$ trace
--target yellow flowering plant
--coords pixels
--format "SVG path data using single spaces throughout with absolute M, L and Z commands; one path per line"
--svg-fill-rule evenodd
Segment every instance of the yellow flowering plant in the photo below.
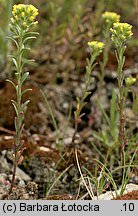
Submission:
M 119 22 L 113 24 L 113 28 L 110 29 L 110 30 L 112 34 L 112 38 L 111 38 L 114 44 L 117 49 L 124 47 L 124 50 L 125 48 L 124 44 L 128 41 L 127 40 L 131 38 L 133 34 L 132 31 L 132 25 L 131 25 L 127 23 L 117 23 Z
M 88 45 L 92 52 L 90 53 L 93 55 L 93 59 L 97 59 L 95 58 L 101 53 L 103 48 L 104 48 L 104 43 L 97 41 L 90 41 L 92 42 L 88 42 Z
M 104 79 L 105 73 L 105 68 L 107 64 L 108 60 L 108 54 L 111 46 L 110 33 L 111 35 L 110 28 L 112 27 L 113 23 L 119 22 L 120 20 L 120 15 L 114 12 L 111 12 L 107 11 L 103 13 L 102 16 L 104 22 L 103 33 L 104 38 L 105 46 L 103 53 L 103 59 L 100 63 L 101 74 L 100 72 L 98 79 L 99 77 L 101 87 L 102 87 Z
M 110 29 L 112 34 L 111 38 L 116 48 L 115 52 L 118 64 L 118 79 L 117 77 L 118 83 L 119 92 L 118 95 L 118 101 L 119 121 L 119 133 L 118 137 L 121 150 L 121 166 L 123 167 L 123 171 L 122 173 L 123 177 L 122 181 L 122 185 L 120 194 L 122 194 L 125 188 L 126 184 L 126 178 L 128 178 L 126 170 L 125 151 L 125 150 L 127 143 L 127 139 L 125 121 L 125 116 L 124 107 L 127 94 L 128 90 L 128 86 L 129 87 L 136 81 L 135 78 L 130 78 L 130 77 L 125 79 L 124 77 L 123 68 L 125 62 L 125 58 L 124 53 L 126 49 L 126 45 L 127 41 L 131 38 L 133 34 L 132 31 L 132 27 L 130 24 L 126 23 L 114 23 L 113 26 L 114 27 Z M 126 85 L 125 87 L 124 83 L 125 81 Z
M 36 9 L 33 5 L 29 5 L 19 4 L 17 5 L 15 5 L 14 4 L 12 13 L 13 17 L 11 19 L 12 24 L 11 26 L 14 32 L 15 30 L 15 26 L 19 28 L 21 28 L 27 31 L 31 28 L 38 23 L 35 19 L 38 14 L 38 9 Z
M 22 154 L 25 149 L 25 147 L 23 147 L 22 134 L 24 127 L 24 116 L 29 100 L 28 100 L 24 102 L 22 100 L 23 95 L 31 89 L 28 89 L 22 90 L 22 87 L 24 83 L 29 75 L 29 72 L 24 72 L 24 68 L 25 64 L 33 60 L 29 60 L 25 59 L 25 51 L 29 49 L 28 44 L 28 40 L 35 39 L 37 34 L 39 33 L 35 32 L 32 32 L 32 28 L 36 26 L 38 22 L 34 20 L 38 14 L 38 10 L 32 5 L 17 4 L 19 5 L 13 5 L 13 9 L 12 13 L 13 17 L 11 19 L 10 28 L 12 32 L 13 33 L 11 37 L 7 37 L 16 44 L 16 50 L 15 54 L 11 55 L 11 57 L 15 66 L 16 70 L 15 75 L 17 82 L 15 83 L 12 81 L 7 79 L 7 81 L 11 83 L 15 89 L 16 93 L 16 96 L 17 100 L 12 100 L 12 103 L 15 110 L 16 115 L 15 118 L 15 131 L 16 131 L 14 147 L 13 162 L 14 167 L 13 170 L 13 175 L 11 183 L 11 186 L 9 190 L 9 194 L 10 194 L 14 185 L 15 178 L 16 172 L 16 167 L 22 162 L 23 158 Z
M 75 123 L 75 130 L 72 139 L 72 145 L 74 144 L 79 123 L 81 122 L 81 119 L 84 114 L 85 113 L 81 113 L 83 108 L 86 104 L 85 99 L 92 93 L 89 90 L 90 85 L 92 80 L 91 77 L 91 73 L 94 68 L 96 65 L 95 61 L 98 56 L 99 56 L 102 51 L 104 47 L 104 43 L 97 41 L 90 41 L 92 42 L 88 42 L 88 44 L 90 51 L 90 59 L 87 58 L 86 61 L 87 61 L 86 72 L 86 77 L 85 88 L 81 98 L 77 98 L 77 105 L 76 109 L 74 113 Z
M 116 23 L 120 21 L 120 15 L 114 12 L 111 12 L 107 11 L 103 13 L 102 16 L 106 24 L 108 24 L 113 25 L 111 24 Z

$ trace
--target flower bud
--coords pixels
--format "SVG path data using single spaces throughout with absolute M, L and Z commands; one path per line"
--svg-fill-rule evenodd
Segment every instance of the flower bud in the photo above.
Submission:
M 112 33 L 112 37 L 111 38 L 114 44 L 117 46 L 124 44 L 127 40 L 131 38 L 133 34 L 132 31 L 132 25 L 131 25 L 127 23 L 114 23 L 113 26 L 114 27 L 110 29 L 111 33 Z
M 134 84 L 135 84 L 136 80 L 136 78 L 132 77 L 127 77 L 125 80 L 126 86 L 130 86 Z
M 114 12 L 109 12 L 107 11 L 103 13 L 102 16 L 105 22 L 111 24 L 116 23 L 120 21 L 120 15 L 118 15 L 118 14 Z
M 36 26 L 37 22 L 36 24 L 34 21 L 36 17 L 38 14 L 38 9 L 34 7 L 34 6 L 30 4 L 31 5 L 17 4 L 19 5 L 15 5 L 14 4 L 12 13 L 13 17 L 11 19 L 11 26 L 13 23 L 16 28 L 16 25 L 20 26 L 22 29 L 23 27 L 23 29 L 28 31 L 32 26 L 35 23 Z
M 104 43 L 96 41 L 90 41 L 92 42 L 88 42 L 88 46 L 90 47 L 94 55 L 98 56 L 102 51 L 104 47 Z

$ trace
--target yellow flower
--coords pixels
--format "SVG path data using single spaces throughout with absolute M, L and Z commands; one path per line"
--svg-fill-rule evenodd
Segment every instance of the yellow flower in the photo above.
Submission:
M 136 80 L 136 78 L 131 77 L 127 77 L 125 80 L 125 82 L 127 86 L 131 86 L 131 85 L 135 84 Z
M 114 27 L 110 29 L 110 30 L 112 34 L 112 38 L 111 38 L 113 42 L 117 45 L 117 44 L 119 45 L 120 43 L 120 45 L 124 43 L 129 39 L 131 38 L 133 34 L 132 31 L 132 25 L 131 25 L 127 23 L 114 23 L 113 26 Z
M 21 14 L 23 18 L 25 16 L 25 12 L 23 12 Z
M 32 16 L 28 19 L 30 19 L 30 21 L 34 21 L 35 17 L 34 19 L 34 16 Z
M 38 9 L 36 8 L 32 5 L 18 4 L 19 5 L 14 5 L 13 8 L 12 15 L 13 13 L 12 23 L 14 23 L 15 26 L 17 23 L 17 19 L 18 21 L 18 25 L 22 27 L 24 27 L 24 29 L 29 29 L 29 26 L 31 29 L 32 24 L 35 25 L 38 23 L 33 21 L 35 20 L 35 19 L 38 14 Z
M 106 23 L 111 23 L 112 24 L 120 21 L 120 15 L 118 15 L 118 14 L 114 12 L 109 12 L 107 11 L 103 13 L 102 16 Z
M 15 5 L 14 4 L 12 13 L 13 15 L 18 14 L 19 17 L 21 13 L 22 16 L 27 15 L 25 16 L 30 15 L 30 16 L 33 15 L 35 19 L 38 14 L 38 9 L 34 7 L 34 6 L 30 4 L 31 5 L 19 4 L 17 5 Z
M 93 54 L 99 55 L 102 51 L 102 50 L 104 47 L 104 43 L 97 41 L 90 41 L 92 42 L 88 42 L 88 46 L 92 49 Z
M 38 14 L 38 11 L 34 11 L 33 14 L 35 18 Z
M 17 5 L 14 5 L 13 8 L 13 12 L 15 12 L 16 14 L 17 9 Z
M 12 23 L 14 23 L 14 19 L 12 18 L 10 19 Z
M 38 9 L 36 9 L 33 5 L 29 5 L 27 9 L 27 13 L 29 14 L 33 14 L 33 15 L 35 18 L 38 14 Z
M 38 21 L 33 22 L 34 25 L 37 25 L 38 23 Z
M 14 5 L 13 7 L 13 11 L 16 13 L 20 11 L 20 10 L 24 11 L 22 10 L 25 9 L 25 5 L 23 4 L 17 4 L 19 5 Z
M 29 8 L 33 11 L 35 11 L 37 9 L 32 5 L 30 3 Z
M 12 11 L 13 16 L 15 16 L 16 12 L 14 11 Z
M 15 19 L 18 20 L 18 16 L 16 14 Z

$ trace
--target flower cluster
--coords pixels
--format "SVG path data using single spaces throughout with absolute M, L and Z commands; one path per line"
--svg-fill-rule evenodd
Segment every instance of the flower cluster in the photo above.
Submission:
M 101 53 L 104 47 L 104 43 L 97 41 L 90 41 L 92 42 L 88 42 L 88 46 L 90 47 L 94 55 L 95 54 L 97 56 Z
M 136 80 L 136 78 L 132 77 L 127 77 L 125 80 L 126 86 L 130 86 L 134 84 L 135 84 Z
M 120 15 L 118 15 L 118 14 L 114 12 L 109 12 L 107 11 L 103 13 L 102 16 L 105 21 L 107 24 L 111 24 L 116 23 L 120 21 Z
M 114 23 L 113 26 L 114 27 L 110 29 L 112 34 L 112 38 L 111 38 L 113 42 L 116 46 L 120 46 L 124 44 L 127 40 L 131 38 L 133 34 L 132 31 L 132 25 L 131 25 L 127 23 Z
M 17 4 L 19 5 L 15 5 L 14 4 L 12 13 L 13 17 L 12 16 L 11 20 L 12 23 L 15 27 L 16 25 L 26 30 L 30 29 L 30 28 L 38 23 L 35 19 L 38 14 L 38 9 L 34 7 L 34 6 L 30 4 L 31 5 Z

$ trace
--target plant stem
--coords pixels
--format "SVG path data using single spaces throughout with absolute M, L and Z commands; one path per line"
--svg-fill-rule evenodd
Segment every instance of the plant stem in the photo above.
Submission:
M 17 164 L 17 159 L 18 161 L 17 154 L 19 152 L 21 145 L 22 147 L 21 140 L 21 136 L 23 128 L 23 114 L 24 114 L 21 108 L 22 106 L 22 87 L 21 83 L 22 73 L 22 51 L 23 37 L 22 32 L 21 30 L 17 53 L 17 74 L 16 72 L 17 80 L 16 92 L 17 100 L 17 111 L 15 119 L 15 127 L 16 133 L 15 138 L 14 153 L 13 170 L 13 174 L 11 184 L 9 191 L 9 195 L 11 193 L 14 185 L 16 172 Z
M 13 35 L 8 37 L 16 46 L 16 53 L 11 56 L 16 69 L 15 78 L 16 76 L 17 83 L 15 83 L 7 78 L 7 81 L 11 83 L 15 89 L 16 93 L 16 101 L 12 99 L 12 103 L 15 111 L 15 117 L 14 122 L 16 134 L 15 137 L 14 145 L 13 164 L 13 174 L 10 188 L 7 194 L 8 195 L 11 193 L 14 185 L 17 165 L 18 166 L 23 160 L 22 152 L 27 148 L 23 147 L 22 137 L 22 133 L 24 126 L 24 114 L 26 110 L 29 100 L 28 100 L 23 103 L 22 102 L 22 96 L 31 89 L 26 89 L 22 92 L 22 86 L 25 81 L 29 75 L 29 72 L 27 72 L 23 73 L 23 69 L 25 64 L 29 62 L 29 60 L 25 59 L 24 56 L 24 52 L 30 48 L 26 46 L 28 40 L 36 38 L 37 32 L 32 32 L 31 29 L 33 27 L 39 22 L 35 21 L 34 21 L 36 17 L 38 14 L 38 9 L 33 6 L 34 5 L 28 5 L 21 4 L 17 5 L 14 5 L 12 13 L 13 17 L 11 18 L 10 29 L 13 34 Z M 10 0 L 10 4 L 12 1 Z
M 121 166 L 124 167 L 123 170 L 123 180 L 124 182 L 125 168 L 125 153 L 126 139 L 125 119 L 124 109 L 125 99 L 125 88 L 123 84 L 124 81 L 123 68 L 125 60 L 124 53 L 126 47 L 123 44 L 122 46 L 120 45 L 117 50 L 116 57 L 117 55 L 118 65 L 118 85 L 119 89 L 118 106 L 118 110 L 120 115 L 119 118 L 119 140 L 121 148 Z
M 75 120 L 75 129 L 72 139 L 72 143 L 71 141 L 72 145 L 73 145 L 75 141 L 76 136 L 78 129 L 78 122 L 77 124 Z
M 14 163 L 13 172 L 12 179 L 10 187 L 8 194 L 11 194 L 14 184 L 15 180 L 16 170 L 17 166 L 16 165 L 16 153 L 14 159 L 13 165 Z
M 104 32 L 103 32 L 105 40 L 105 47 L 103 53 L 103 60 L 100 64 L 101 73 L 99 74 L 100 88 L 103 87 L 105 74 L 105 68 L 107 64 L 108 60 L 108 55 L 110 47 L 110 42 L 111 44 L 110 39 L 110 24 L 108 27 L 108 24 L 105 28 Z
M 89 61 L 87 58 L 86 74 L 86 85 L 82 95 L 82 98 L 80 99 L 78 99 L 77 107 L 75 113 L 74 111 L 75 121 L 75 128 L 74 133 L 73 135 L 71 144 L 74 145 L 75 140 L 78 129 L 78 126 L 81 121 L 81 117 L 85 114 L 81 114 L 81 112 L 86 103 L 85 100 L 87 96 L 92 92 L 89 91 L 89 87 L 91 83 L 91 72 L 93 68 L 94 68 L 96 64 L 94 64 L 94 62 L 96 58 L 96 56 L 91 54 L 91 57 Z

